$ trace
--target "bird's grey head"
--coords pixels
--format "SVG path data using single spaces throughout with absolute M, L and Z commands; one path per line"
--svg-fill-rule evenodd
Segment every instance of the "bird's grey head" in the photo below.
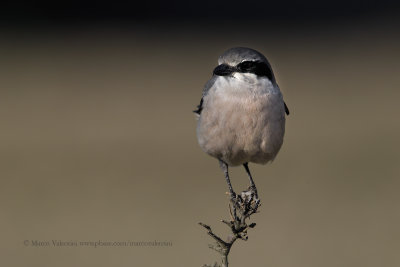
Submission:
M 271 82 L 275 82 L 275 78 L 270 65 L 266 57 L 259 52 L 253 49 L 242 47 L 236 47 L 230 49 L 226 51 L 219 57 L 218 62 L 219 65 L 214 69 L 213 74 L 220 76 L 231 76 L 234 72 L 247 73 L 252 73 L 260 77 L 267 77 Z

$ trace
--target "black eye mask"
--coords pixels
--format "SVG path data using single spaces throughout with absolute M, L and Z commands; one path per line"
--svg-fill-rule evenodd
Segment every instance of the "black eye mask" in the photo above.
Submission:
M 262 77 L 266 77 L 270 79 L 272 82 L 272 71 L 266 63 L 257 61 L 245 61 L 241 63 L 234 67 L 224 64 L 219 65 L 214 69 L 213 73 L 214 75 L 223 76 L 228 76 L 232 74 L 233 72 L 246 73 L 252 73 L 258 76 Z

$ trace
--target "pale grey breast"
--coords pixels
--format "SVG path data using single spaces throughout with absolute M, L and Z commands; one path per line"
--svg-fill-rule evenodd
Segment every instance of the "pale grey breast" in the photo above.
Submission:
M 247 73 L 236 73 L 232 76 L 226 77 L 214 77 L 208 82 L 209 87 L 204 89 L 202 108 L 197 128 L 198 141 L 202 149 L 211 156 L 222 160 L 233 167 L 247 162 L 251 162 L 264 164 L 274 159 L 282 144 L 285 128 L 285 110 L 282 95 L 277 85 L 266 78 L 260 78 L 253 74 Z

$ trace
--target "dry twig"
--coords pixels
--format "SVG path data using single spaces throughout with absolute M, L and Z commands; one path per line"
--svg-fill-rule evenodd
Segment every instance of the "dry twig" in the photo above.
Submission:
M 200 222 L 199 224 L 205 228 L 210 236 L 215 240 L 215 244 L 210 244 L 209 247 L 214 250 L 220 253 L 222 264 L 215 263 L 212 265 L 205 265 L 202 267 L 228 267 L 228 256 L 231 248 L 233 244 L 237 239 L 241 239 L 246 241 L 248 238 L 247 233 L 247 229 L 255 227 L 256 223 L 247 224 L 246 220 L 249 219 L 252 214 L 256 213 L 258 208 L 260 205 L 260 201 L 258 197 L 256 189 L 251 186 L 247 191 L 243 191 L 240 195 L 235 194 L 231 199 L 229 205 L 230 217 L 232 218 L 228 221 L 220 220 L 229 227 L 232 233 L 227 239 L 227 241 L 225 241 L 214 233 L 213 232 L 210 226 Z

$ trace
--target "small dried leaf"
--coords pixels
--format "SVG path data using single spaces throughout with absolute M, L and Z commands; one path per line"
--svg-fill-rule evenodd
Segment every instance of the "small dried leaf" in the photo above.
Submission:
M 249 226 L 249 228 L 254 228 L 256 225 L 256 223 L 251 223 Z

